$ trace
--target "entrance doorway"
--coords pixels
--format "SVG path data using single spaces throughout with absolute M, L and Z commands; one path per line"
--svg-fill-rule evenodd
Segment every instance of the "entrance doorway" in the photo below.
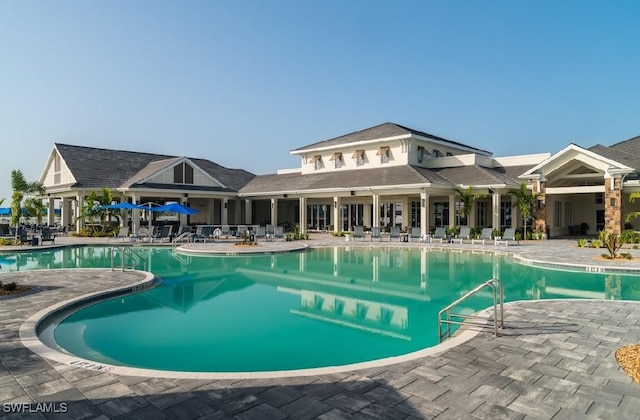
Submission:
M 599 232 L 605 229 L 605 211 L 603 210 L 596 210 L 596 231 Z

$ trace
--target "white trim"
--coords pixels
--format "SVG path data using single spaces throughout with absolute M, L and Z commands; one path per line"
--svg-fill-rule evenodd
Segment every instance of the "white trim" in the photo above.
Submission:
M 562 194 L 572 194 L 589 193 L 604 192 L 605 190 L 604 185 L 599 185 L 595 186 L 584 186 L 562 187 L 548 187 L 544 190 L 546 195 Z
M 159 170 L 148 176 L 136 182 L 136 184 L 143 184 L 145 183 L 154 177 L 170 169 L 172 169 L 179 164 L 186 162 L 190 164 L 193 167 L 198 169 L 205 177 L 209 179 L 223 188 L 227 188 L 227 187 L 196 164 L 190 159 L 186 157 L 182 157 L 172 163 L 165 166 Z M 175 184 L 175 183 L 171 185 L 192 185 L 197 186 L 197 184 Z M 155 162 L 151 162 L 146 166 L 148 166 Z M 125 181 L 128 182 L 129 180 Z

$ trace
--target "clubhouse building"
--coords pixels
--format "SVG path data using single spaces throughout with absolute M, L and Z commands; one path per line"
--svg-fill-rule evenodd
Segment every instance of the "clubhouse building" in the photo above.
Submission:
M 640 136 L 607 147 L 599 144 L 586 149 L 572 143 L 558 152 L 494 158 L 491 152 L 392 123 L 380 125 L 294 149 L 290 153 L 300 157 L 300 167 L 257 176 L 242 169 L 229 169 L 205 159 L 93 148 L 55 143 L 40 178 L 46 189 L 52 224 L 55 207 L 61 208 L 62 224 L 81 229 L 83 222 L 78 216 L 87 196 L 94 192 L 100 195 L 103 188 L 109 188 L 116 200 L 139 204 L 177 202 L 200 210 L 195 216 L 180 216 L 180 224 L 236 225 L 269 225 L 300 226 L 301 231 L 347 231 L 358 225 L 369 227 L 420 227 L 423 234 L 438 226 L 456 226 L 489 227 L 501 230 L 510 227 L 520 228 L 523 223 L 513 197 L 508 192 L 526 182 L 532 193 L 543 193 L 534 204 L 535 229 L 553 237 L 578 234 L 593 235 L 604 228 L 618 233 L 625 229 L 625 217 L 630 211 L 640 211 L 640 203 L 629 202 L 629 194 L 640 191 Z M 454 188 L 469 188 L 486 195 L 476 201 L 467 221 L 461 212 L 462 204 Z M 134 231 L 141 225 L 141 211 L 133 210 L 130 222 Z M 637 229 L 638 220 L 626 227 Z

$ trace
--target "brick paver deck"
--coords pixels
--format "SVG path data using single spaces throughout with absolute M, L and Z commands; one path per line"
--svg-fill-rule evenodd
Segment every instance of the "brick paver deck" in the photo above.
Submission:
M 503 418 L 578 419 L 586 418 L 623 419 L 640 418 L 640 388 L 618 366 L 613 355 L 618 347 L 640 342 L 640 303 L 617 301 L 534 301 L 509 304 L 506 309 L 505 329 L 498 339 L 483 331 L 467 342 L 438 355 L 382 367 L 318 376 L 274 379 L 234 380 L 163 379 L 147 377 L 120 376 L 62 364 L 39 357 L 23 346 L 18 337 L 18 330 L 23 321 L 40 310 L 63 300 L 90 292 L 137 283 L 144 278 L 141 273 L 100 270 L 63 270 L 1 274 L 0 280 L 9 282 L 15 279 L 33 286 L 32 292 L 21 296 L 0 298 L 0 418 L 73 419 L 135 418 L 172 419 L 382 419 L 499 419 Z M 4 404 L 54 402 L 67 404 L 67 413 L 10 413 L 14 407 Z M 553 252 L 547 244 L 537 258 Z M 520 252 L 530 252 L 526 246 Z

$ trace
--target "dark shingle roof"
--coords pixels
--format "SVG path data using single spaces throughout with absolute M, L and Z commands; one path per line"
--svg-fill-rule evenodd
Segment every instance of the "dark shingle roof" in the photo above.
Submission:
M 174 161 L 179 157 L 165 155 L 77 146 L 56 143 L 55 146 L 77 181 L 74 187 L 97 188 L 117 188 L 127 183 L 130 179 L 141 180 L 140 174 L 150 175 L 148 169 L 153 168 L 160 169 L 167 166 L 168 162 L 161 162 L 168 160 Z M 255 175 L 243 170 L 226 168 L 208 160 L 202 159 L 190 159 L 197 165 L 231 190 L 237 191 L 252 179 Z
M 474 165 L 458 167 L 444 168 L 438 170 L 438 174 L 447 179 L 454 184 L 461 185 L 499 185 L 503 184 L 510 185 L 519 185 L 522 181 L 511 175 L 518 172 L 521 169 L 515 170 L 511 169 L 508 174 L 505 168 L 488 168 L 475 164 Z M 526 171 L 526 169 L 517 174 L 520 175 Z M 525 168 L 522 166 L 516 168 Z M 531 166 L 525 167 L 530 169 Z
M 334 138 L 314 143 L 294 150 L 295 151 L 303 151 L 320 147 L 326 147 L 339 145 L 362 141 L 374 140 L 389 137 L 411 134 L 433 139 L 439 141 L 448 143 L 455 146 L 468 148 L 478 152 L 490 154 L 491 152 L 476 148 L 454 141 L 435 136 L 431 134 L 413 129 L 393 123 L 388 122 L 376 126 Z
M 638 136 L 633 138 L 620 142 L 614 144 L 610 146 L 610 148 L 627 153 L 638 156 L 640 156 L 640 136 Z
M 633 154 L 624 150 L 634 150 L 630 147 L 619 149 L 598 144 L 587 149 L 602 156 L 628 166 L 632 168 L 636 169 L 640 168 L 640 153 L 636 154 Z
M 273 174 L 257 176 L 241 189 L 240 193 L 246 195 L 270 192 L 284 192 L 307 191 L 317 189 L 328 189 L 332 188 L 340 189 L 387 186 L 430 183 L 450 186 L 450 182 L 444 179 L 434 171 L 422 168 L 405 165 L 385 168 L 363 169 L 307 174 L 296 173 L 284 174 Z

